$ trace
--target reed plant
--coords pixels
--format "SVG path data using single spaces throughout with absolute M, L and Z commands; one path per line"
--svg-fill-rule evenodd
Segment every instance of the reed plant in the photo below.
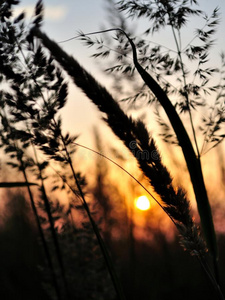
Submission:
M 42 39 L 44 45 L 50 50 L 52 54 L 73 79 L 76 85 L 81 88 L 90 99 L 98 106 L 99 110 L 107 115 L 105 120 L 114 132 L 124 143 L 130 149 L 131 142 L 135 142 L 135 146 L 132 152 L 138 161 L 140 167 L 146 176 L 149 178 L 152 185 L 166 205 L 165 209 L 172 220 L 180 230 L 184 246 L 193 253 L 198 253 L 201 258 L 204 248 L 197 230 L 194 225 L 190 213 L 189 205 L 185 195 L 181 189 L 175 191 L 172 185 L 172 180 L 167 170 L 162 164 L 158 149 L 156 148 L 154 140 L 151 138 L 144 125 L 141 121 L 134 121 L 126 116 L 112 97 L 92 76 L 81 67 L 77 61 L 63 52 L 57 44 L 53 42 L 45 35 L 36 28 L 33 28 L 32 33 Z M 195 193 L 203 228 L 207 243 L 213 257 L 216 277 L 218 282 L 217 259 L 217 251 L 216 240 L 211 211 L 206 191 L 200 163 L 200 156 L 196 156 L 193 147 L 181 120 L 179 116 L 164 90 L 160 86 L 143 67 L 139 64 L 137 57 L 136 47 L 132 40 L 124 31 L 117 29 L 123 32 L 132 47 L 134 64 L 145 83 L 155 95 L 165 110 L 176 134 L 178 142 L 182 149 L 186 160 Z M 143 158 L 144 151 L 157 154 L 157 160 L 153 159 L 152 156 L 147 159 Z M 172 15 L 168 15 L 172 28 L 179 30 L 182 23 L 177 25 L 172 25 Z M 199 14 L 199 11 L 190 10 L 187 14 Z M 189 101 L 186 91 L 186 104 L 189 108 Z M 129 4 L 120 7 L 124 11 L 129 5 Z M 216 11 L 214 11 L 214 18 L 216 18 Z M 211 26 L 216 25 L 216 20 Z M 191 119 L 191 113 L 188 107 L 189 113 Z M 184 70 L 182 70 L 184 76 L 185 76 Z M 182 69 L 182 61 L 180 61 Z
M 50 162 L 58 163 L 62 168 L 69 170 L 69 175 L 57 173 L 63 184 L 76 197 L 80 200 L 97 240 L 113 283 L 118 299 L 126 299 L 110 255 L 86 199 L 84 188 L 84 179 L 77 170 L 77 164 L 73 157 L 77 144 L 77 136 L 73 136 L 68 133 L 64 134 L 62 130 L 62 121 L 58 112 L 66 105 L 68 87 L 63 75 L 67 73 L 75 83 L 97 107 L 102 114 L 104 120 L 115 134 L 124 144 L 134 157 L 140 169 L 161 199 L 156 201 L 168 216 L 179 232 L 180 242 L 186 251 L 197 258 L 213 286 L 217 295 L 218 299 L 224 299 L 219 284 L 217 245 L 212 216 L 201 168 L 200 152 L 197 143 L 195 129 L 193 124 L 190 95 L 194 88 L 187 85 L 187 79 L 179 43 L 177 43 L 177 68 L 169 57 L 161 59 L 164 64 L 164 71 L 168 70 L 172 74 L 174 70 L 182 73 L 184 86 L 179 93 L 184 97 L 180 107 L 188 112 L 192 128 L 196 152 L 177 110 L 170 100 L 168 90 L 172 87 L 162 85 L 158 77 L 154 78 L 142 65 L 138 58 L 137 48 L 140 48 L 124 29 L 116 28 L 103 31 L 117 31 L 119 40 L 122 36 L 126 38 L 125 47 L 129 47 L 133 57 L 133 68 L 129 67 L 127 71 L 136 69 L 141 77 L 144 83 L 164 109 L 170 121 L 179 145 L 183 152 L 195 194 L 204 235 L 201 235 L 200 229 L 195 223 L 192 216 L 189 200 L 183 188 L 174 186 L 172 177 L 168 169 L 164 164 L 159 150 L 154 139 L 141 120 L 135 120 L 124 112 L 118 103 L 108 91 L 75 59 L 64 51 L 60 46 L 41 31 L 41 24 L 43 17 L 43 5 L 41 0 L 37 2 L 34 16 L 30 24 L 25 25 L 25 17 L 23 13 L 14 20 L 11 16 L 11 6 L 18 1 L 13 1 L 2 7 L 0 14 L 2 19 L 0 37 L 0 62 L 2 81 L 8 84 L 10 91 L 2 90 L 1 140 L 6 152 L 11 155 L 11 159 L 18 160 L 15 164 L 11 162 L 11 166 L 18 168 L 23 174 L 30 196 L 31 202 L 41 235 L 42 230 L 29 184 L 28 178 L 25 172 L 29 168 L 34 168 L 39 183 L 41 194 L 47 214 L 64 285 L 67 299 L 71 299 L 66 272 L 52 214 L 51 202 L 45 187 L 45 179 L 44 171 L 49 164 L 44 161 L 40 163 L 40 155 L 44 155 Z M 175 39 L 179 36 L 181 27 L 186 23 L 186 18 L 192 15 L 201 15 L 200 10 L 188 8 L 187 4 L 194 1 L 177 1 L 177 6 L 173 5 L 172 1 L 159 1 L 157 9 L 160 9 L 158 17 L 148 4 L 142 5 L 135 1 L 120 1 L 118 4 L 121 11 L 127 11 L 132 15 L 149 16 L 154 25 L 149 31 L 155 32 L 162 26 L 169 25 L 172 29 Z M 189 49 L 188 55 L 192 56 L 200 53 L 200 66 L 204 63 L 206 52 L 210 47 L 213 30 L 203 40 L 206 46 L 201 49 Z M 211 20 L 206 18 L 207 26 L 214 28 L 217 24 L 217 10 L 215 10 Z M 208 249 L 213 257 L 215 273 L 210 270 L 206 259 Z M 57 293 L 59 300 L 61 296 L 50 259 L 49 260 Z M 214 70 L 198 71 L 202 77 L 206 81 L 206 73 L 211 77 Z M 29 149 L 33 149 L 33 155 L 24 162 L 25 153 Z M 81 33 L 79 36 L 90 44 L 94 44 L 87 35 Z M 224 136 L 220 135 L 214 143 L 221 143 Z M 223 111 L 218 122 L 223 122 Z M 198 87 L 204 89 L 206 83 Z M 45 247 L 47 257 L 49 256 L 47 247 Z M 55 184 L 54 191 L 60 187 Z M 205 36 L 201 31 L 199 37 Z M 102 52 L 99 56 L 107 56 Z M 155 56 L 160 53 L 156 51 Z
M 29 160 L 30 164 L 29 167 L 36 167 L 37 178 L 40 182 L 41 197 L 48 216 L 51 232 L 55 247 L 57 259 L 61 270 L 61 276 L 63 280 L 67 299 L 70 299 L 70 294 L 61 251 L 51 211 L 50 202 L 47 195 L 44 182 L 45 178 L 43 172 L 49 163 L 39 163 L 37 147 L 50 159 L 56 162 L 61 163 L 62 167 L 68 166 L 74 183 L 70 184 L 68 180 L 61 176 L 66 185 L 77 198 L 78 194 L 87 214 L 112 278 L 114 285 L 119 297 L 123 299 L 124 297 L 107 249 L 103 241 L 98 228 L 92 216 L 82 188 L 82 177 L 76 172 L 72 159 L 74 151 L 74 141 L 77 137 L 62 133 L 61 120 L 57 115 L 60 108 L 64 106 L 66 102 L 67 92 L 67 86 L 59 69 L 53 62 L 52 56 L 47 57 L 42 50 L 42 46 L 38 43 L 26 40 L 27 33 L 24 26 L 24 14 L 21 14 L 15 21 L 2 22 L 1 33 L 2 42 L 1 53 L 1 58 L 3 81 L 6 79 L 11 92 L 2 92 L 2 106 L 7 110 L 12 122 L 14 126 L 22 127 L 21 130 L 13 129 L 13 136 L 6 125 L 6 120 L 2 115 L 1 121 L 3 126 L 2 133 L 2 142 L 6 153 L 10 153 L 17 150 L 10 142 L 12 138 L 25 149 L 29 147 L 33 148 L 34 158 Z M 36 6 L 33 24 L 38 25 L 42 18 L 42 4 L 40 0 Z M 61 297 L 56 280 L 56 285 L 58 297 Z M 16 167 L 16 164 L 10 163 L 11 166 Z M 11 158 L 15 158 L 14 154 L 11 154 Z M 7 56 L 4 54 L 7 48 Z

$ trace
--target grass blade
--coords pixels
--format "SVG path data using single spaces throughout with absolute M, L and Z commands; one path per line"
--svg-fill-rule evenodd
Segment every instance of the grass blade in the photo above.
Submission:
M 7 188 L 22 187 L 33 186 L 37 186 L 39 185 L 35 183 L 25 182 L 0 182 L 0 188 Z

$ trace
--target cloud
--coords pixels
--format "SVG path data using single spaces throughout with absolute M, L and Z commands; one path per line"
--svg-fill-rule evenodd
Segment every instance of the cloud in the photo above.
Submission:
M 57 21 L 64 19 L 67 13 L 67 9 L 65 6 L 59 5 L 53 6 L 45 6 L 44 11 L 44 17 L 46 20 Z M 15 8 L 14 13 L 15 16 L 19 15 L 21 12 L 25 11 L 28 18 L 34 15 L 34 6 L 29 5 L 27 6 L 22 6 Z

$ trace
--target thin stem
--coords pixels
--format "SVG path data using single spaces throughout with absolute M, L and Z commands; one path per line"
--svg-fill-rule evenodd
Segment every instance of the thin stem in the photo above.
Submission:
M 225 300 L 225 299 L 218 283 L 218 279 L 215 279 L 215 278 L 212 273 L 207 263 L 203 257 L 199 257 L 198 255 L 198 259 L 204 271 L 212 285 L 216 291 L 219 300 Z
M 50 227 L 55 247 L 57 257 L 61 271 L 62 278 L 64 283 L 65 289 L 68 299 L 70 299 L 70 296 L 69 289 L 66 277 L 65 273 L 66 274 L 62 258 L 62 256 L 59 244 L 57 235 L 55 230 L 54 221 L 51 213 L 51 209 L 47 195 L 45 190 L 44 181 L 42 174 L 42 170 L 40 169 L 40 165 L 38 164 L 38 160 L 37 155 L 35 150 L 34 152 L 39 170 L 40 177 L 41 181 L 41 190 L 43 197 L 44 202 L 50 225 Z M 39 90 L 40 95 L 44 102 L 47 107 L 48 107 L 47 102 L 38 83 L 32 73 L 30 72 L 31 73 L 31 77 L 35 84 Z M 18 47 L 23 57 L 28 70 L 30 71 L 30 69 L 26 58 L 17 40 Z
M 172 217 L 168 214 L 166 210 L 162 205 L 151 192 L 149 192 L 147 188 L 137 179 L 128 171 L 113 160 L 103 154 L 88 147 L 75 142 L 72 143 L 78 146 L 93 152 L 94 153 L 106 159 L 118 167 L 122 170 L 127 174 L 143 188 L 152 198 L 160 207 L 168 216 L 174 224 L 176 227 L 176 224 Z
M 126 173 L 140 185 L 156 202 L 166 213 L 170 218 L 176 227 L 176 224 L 170 215 L 166 212 L 164 208 L 152 194 L 130 173 L 129 172 L 114 161 L 108 157 L 103 154 L 88 147 L 74 142 L 73 144 L 93 152 L 106 159 L 121 169 Z M 206 268 L 204 261 L 204 258 L 197 255 L 197 256 L 207 275 L 209 279 L 218 293 L 220 293 L 223 297 L 219 284 L 218 286 L 219 281 L 219 277 L 218 266 L 217 262 L 218 261 L 214 262 L 214 267 L 216 279 L 216 281 L 209 267 Z M 132 248 L 134 247 L 133 226 L 132 218 L 131 216 L 130 227 L 131 249 L 131 253 L 133 253 L 134 249 Z M 221 300 L 223 299 L 224 300 L 224 298 L 220 298 Z M 132 208 L 131 211 L 133 213 Z
M 62 141 L 64 145 L 64 149 L 66 153 L 67 159 L 68 162 L 70 167 L 76 184 L 81 198 L 83 203 L 84 209 L 85 209 L 97 239 L 104 258 L 110 275 L 116 292 L 119 300 L 126 300 L 122 287 L 118 278 L 112 262 L 110 256 L 103 240 L 101 236 L 98 228 L 93 218 L 92 217 L 89 207 L 87 203 L 83 192 L 73 166 L 71 158 L 64 140 L 63 136 L 61 134 Z
M 33 195 L 29 186 L 28 184 L 27 188 L 30 199 L 31 204 L 36 220 L 38 228 L 43 245 L 46 256 L 48 262 L 49 268 L 51 272 L 53 281 L 57 296 L 58 300 L 61 300 L 60 288 L 59 287 L 54 269 L 53 264 L 50 253 L 48 247 L 41 224 L 39 218 L 35 204 L 33 197 Z M 21 168 L 25 181 L 28 182 L 28 180 L 25 168 L 21 157 L 20 162 Z
M 184 49 L 187 49 L 195 39 L 199 37 L 199 35 L 197 34 L 195 35 L 194 36 L 187 44 L 182 50 L 182 52 L 186 50 Z M 205 27 L 209 26 L 208 25 L 209 19 L 208 19 L 205 24 L 200 30 L 201 31 L 203 31 Z M 211 15 L 210 19 L 212 17 Z
M 51 213 L 51 209 L 47 195 L 45 190 L 44 181 L 42 176 L 40 173 L 41 181 L 41 189 L 45 206 L 49 221 L 50 225 L 50 227 L 54 243 L 56 251 L 56 253 L 60 268 L 63 281 L 68 299 L 70 299 L 70 296 L 69 289 L 66 277 L 66 274 L 63 262 L 62 255 L 59 243 L 57 234 L 55 228 L 54 224 L 54 220 Z
M 37 166 L 38 166 L 40 179 L 41 181 L 41 189 L 45 206 L 49 221 L 50 225 L 50 227 L 54 243 L 57 257 L 59 264 L 61 272 L 61 274 L 65 288 L 68 299 L 70 299 L 69 294 L 69 289 L 66 277 L 66 274 L 62 257 L 62 255 L 58 239 L 57 234 L 55 228 L 54 221 L 51 213 L 51 209 L 44 185 L 44 181 L 41 168 L 40 169 L 40 165 L 38 161 L 37 153 L 36 149 L 33 144 L 32 144 L 35 157 Z
M 58 300 L 62 300 L 59 286 L 57 280 L 52 261 L 50 253 L 48 247 L 40 221 L 36 207 L 32 192 L 30 187 L 29 184 L 27 186 L 27 188 L 31 204 L 36 220 L 39 232 L 43 245 L 46 256 L 51 273 Z M 20 165 L 20 169 L 22 173 L 26 183 L 28 183 L 28 178 L 26 172 L 26 167 L 24 166 L 23 157 L 23 153 L 22 151 L 19 153 L 20 150 L 16 144 L 15 142 L 14 144 L 15 148 L 18 149 L 17 154 L 17 160 L 19 161 Z M 5 114 L 4 117 L 8 122 L 9 123 L 4 107 L 3 110 Z M 11 130 L 10 124 L 9 126 L 9 130 Z
M 130 281 L 132 297 L 131 299 L 135 300 L 135 295 L 134 290 L 135 292 L 136 276 L 136 261 L 135 244 L 136 242 L 134 234 L 134 228 L 135 226 L 133 216 L 134 211 L 133 210 L 133 206 L 131 206 L 130 213 L 130 219 L 129 230 L 130 246 L 129 244 L 130 251 L 130 255 L 129 259 L 130 265 L 129 271 L 130 269 Z
M 218 92 L 214 102 L 213 108 L 210 114 L 209 118 L 210 120 L 213 119 L 213 113 L 215 112 L 216 104 L 216 103 L 218 99 L 222 94 L 224 90 L 224 88 L 222 84 L 223 78 L 223 74 L 225 70 L 223 70 L 223 66 L 222 65 L 222 69 L 220 73 L 220 80 L 219 78 L 218 86 L 220 86 L 220 91 Z M 210 127 L 208 126 L 206 131 L 204 135 L 204 140 L 201 149 L 201 155 L 204 155 L 223 141 L 223 139 L 220 140 L 208 149 L 209 150 L 204 151 L 204 150 L 207 146 L 207 142 L 208 143 L 211 141 L 207 141 L 207 136 L 209 136 Z
M 194 149 L 184 125 L 170 100 L 167 95 L 153 77 L 138 63 L 136 47 L 132 40 L 121 28 L 114 28 L 106 31 L 120 30 L 126 36 L 132 47 L 133 53 L 133 61 L 138 72 L 146 84 L 155 95 L 164 109 L 176 134 L 184 155 L 191 179 L 195 194 L 203 230 L 206 238 L 207 244 L 212 255 L 216 258 L 218 254 L 216 238 L 211 209 L 208 198 L 200 162 L 196 157 Z M 111 114 L 116 116 L 119 112 L 123 117 L 123 114 L 117 104 L 105 88 L 98 84 L 94 78 L 73 58 L 65 53 L 60 47 L 37 28 L 32 28 L 31 34 L 42 40 L 43 44 L 51 53 L 62 67 L 73 79 L 76 85 L 82 89 L 85 93 L 98 107 L 102 112 L 107 114 L 108 118 L 106 121 L 111 125 L 109 118 Z M 123 140 L 125 139 L 113 128 L 112 128 L 117 135 Z
M 186 78 L 183 61 L 181 53 L 181 47 L 179 46 L 175 31 L 173 26 L 171 23 L 171 26 L 175 42 L 177 48 L 177 52 L 180 62 L 182 74 L 184 85 L 185 93 L 186 103 L 188 110 L 189 117 L 191 125 L 193 136 L 196 148 L 197 154 L 198 159 L 200 159 L 200 154 L 197 139 L 195 130 L 192 115 L 189 100 L 189 96 L 186 90 L 187 84 Z
M 205 155 L 206 154 L 211 150 L 221 143 L 223 140 L 222 138 L 221 140 L 220 140 L 214 145 L 207 150 L 203 153 Z
M 102 30 L 104 31 L 99 31 L 88 33 L 83 34 L 83 33 L 77 35 L 72 37 L 58 42 L 59 44 L 67 42 L 81 37 L 87 35 L 97 34 L 107 32 L 107 30 Z M 147 39 L 142 39 L 142 40 L 153 44 L 161 47 L 166 49 L 167 50 L 171 52 L 177 53 L 177 52 L 170 48 L 163 45 L 159 43 L 157 43 Z M 120 53 L 119 51 L 114 50 L 109 47 L 105 45 L 103 46 L 115 52 Z

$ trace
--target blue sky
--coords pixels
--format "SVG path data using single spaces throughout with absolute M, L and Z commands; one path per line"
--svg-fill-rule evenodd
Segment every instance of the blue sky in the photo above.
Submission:
M 45 10 L 45 15 L 44 30 L 53 38 L 57 41 L 60 41 L 73 36 L 80 30 L 84 32 L 89 32 L 98 30 L 102 24 L 107 24 L 107 14 L 104 8 L 107 4 L 107 0 L 63 0 L 65 1 L 57 0 L 44 0 Z M 199 0 L 200 8 L 210 14 L 216 6 L 220 7 L 221 15 L 221 23 L 217 35 L 217 40 L 216 45 L 219 50 L 225 49 L 225 40 L 224 36 L 225 20 L 225 7 L 224 0 Z M 85 51 L 87 50 L 80 41 L 75 40 L 62 46 L 74 56 L 78 55 L 80 59 L 85 61 L 92 53 L 92 51 Z M 27 9 L 30 14 L 37 1 L 35 0 L 21 0 L 21 6 Z M 193 19 L 193 23 L 188 25 L 185 31 L 187 35 L 192 34 L 192 30 L 189 30 L 189 27 L 194 28 L 199 26 L 197 19 Z M 166 34 L 161 36 L 166 44 L 170 36 Z M 142 33 L 145 27 L 139 26 L 139 32 Z M 131 19 L 131 24 L 135 23 Z M 136 21 L 136 25 L 141 23 Z

